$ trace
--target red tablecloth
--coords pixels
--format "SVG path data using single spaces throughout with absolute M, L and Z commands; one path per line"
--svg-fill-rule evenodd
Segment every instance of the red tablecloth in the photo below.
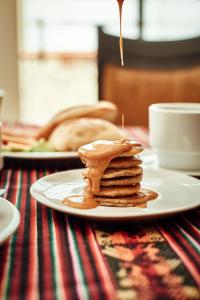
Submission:
M 4 168 L 1 172 L 0 187 L 6 189 L 5 197 L 17 206 L 21 214 L 21 222 L 19 228 L 9 241 L 0 247 L 0 299 L 26 299 L 30 300 L 45 299 L 80 299 L 109 300 L 121 299 L 125 300 L 140 299 L 144 300 L 165 299 L 181 300 L 188 299 L 200 299 L 200 209 L 196 209 L 181 215 L 149 223 L 122 222 L 116 223 L 111 222 L 105 223 L 88 221 L 66 215 L 43 206 L 31 198 L 29 190 L 32 183 L 38 178 L 58 170 L 43 168 L 38 169 Z M 147 147 L 147 131 L 140 128 L 128 128 L 128 132 Z

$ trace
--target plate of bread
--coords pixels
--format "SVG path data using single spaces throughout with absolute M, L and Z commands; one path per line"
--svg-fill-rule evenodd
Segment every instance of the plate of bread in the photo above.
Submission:
M 14 128 L 9 128 L 8 126 L 4 126 L 2 130 L 2 150 L 4 157 L 8 157 L 24 159 L 54 159 L 78 157 L 77 151 L 80 146 L 94 141 L 103 139 L 112 140 L 123 138 L 125 134 L 121 129 L 114 124 L 118 112 L 116 107 L 113 103 L 105 101 L 100 101 L 94 105 L 85 105 L 70 107 L 58 113 L 44 125 L 40 127 L 19 126 Z

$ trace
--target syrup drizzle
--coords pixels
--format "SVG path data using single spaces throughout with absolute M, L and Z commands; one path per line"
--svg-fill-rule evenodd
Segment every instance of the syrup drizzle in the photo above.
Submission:
M 121 121 L 121 126 L 124 131 L 125 119 L 124 114 L 122 112 Z
M 73 196 L 69 196 L 62 200 L 62 203 L 67 206 L 70 207 L 80 209 L 92 209 L 98 207 L 99 205 L 91 195 L 91 197 L 80 195 L 71 195 Z M 146 194 L 147 196 L 147 198 L 144 203 L 135 205 L 133 203 L 133 207 L 147 208 L 147 203 L 148 201 L 152 201 L 157 199 L 158 195 L 155 191 L 148 189 L 145 188 L 145 189 L 142 188 L 141 192 Z
M 123 45 L 122 30 L 122 11 L 124 0 L 117 0 L 119 9 L 120 26 L 120 36 L 119 41 L 120 53 L 121 61 L 121 65 L 124 66 L 124 62 Z

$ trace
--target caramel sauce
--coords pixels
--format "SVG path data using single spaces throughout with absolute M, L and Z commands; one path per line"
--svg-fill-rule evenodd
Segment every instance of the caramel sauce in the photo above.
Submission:
M 62 202 L 63 204 L 70 207 L 74 208 L 83 209 L 90 209 L 98 207 L 99 205 L 95 200 L 93 196 L 88 197 L 88 196 L 75 195 L 65 198 Z M 147 202 L 150 201 L 155 200 L 158 196 L 158 194 L 154 191 L 146 188 L 141 190 L 143 193 L 147 194 L 147 199 L 145 202 L 145 203 L 135 205 L 134 207 L 142 208 L 146 208 L 147 206 Z
M 87 144 L 79 148 L 78 153 L 83 162 L 87 164 L 87 162 L 92 161 L 97 161 L 97 165 L 99 166 L 99 161 L 102 159 L 106 159 L 111 158 L 114 154 L 114 156 L 118 156 L 124 152 L 131 150 L 132 148 L 133 143 L 125 138 L 124 139 L 116 140 L 117 141 L 99 140 L 98 141 L 88 144 Z M 141 144 L 137 143 L 135 143 L 139 145 Z
M 73 208 L 84 209 L 90 209 L 94 208 L 98 206 L 98 204 L 93 197 L 89 197 L 78 195 L 73 195 L 75 196 L 71 196 L 66 198 L 61 202 L 65 205 Z
M 124 129 L 125 121 L 124 114 L 122 114 L 122 120 L 121 118 L 122 126 L 121 124 L 122 129 Z
M 88 185 L 85 185 L 84 182 L 78 182 L 78 184 L 75 180 L 75 182 L 72 182 L 66 186 L 65 193 L 66 194 L 65 198 L 60 202 L 65 205 L 74 208 L 85 209 L 89 209 L 94 208 L 99 205 L 98 204 L 94 198 L 94 196 L 88 188 Z
M 121 65 L 124 66 L 124 62 L 123 47 L 122 29 L 122 9 L 124 1 L 125 0 L 117 0 L 119 9 L 119 13 L 120 25 L 120 36 L 119 41 L 120 53 L 121 61 Z
M 142 190 L 141 191 L 146 194 L 147 194 L 148 199 L 146 200 L 149 201 L 154 200 L 158 197 L 158 193 L 148 188 L 142 188 Z

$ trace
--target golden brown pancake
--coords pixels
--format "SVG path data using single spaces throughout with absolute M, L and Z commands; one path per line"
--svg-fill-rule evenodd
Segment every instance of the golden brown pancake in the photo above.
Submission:
M 138 183 L 140 183 L 142 180 L 142 174 L 137 175 L 132 177 L 119 177 L 112 179 L 107 179 L 103 180 L 102 178 L 101 182 L 101 186 L 123 186 L 132 185 Z
M 125 177 L 138 175 L 143 173 L 143 169 L 141 167 L 137 166 L 132 168 L 116 169 L 112 168 L 108 169 L 106 169 L 102 177 L 102 179 L 107 179 L 119 177 Z
M 96 200 L 99 204 L 100 205 L 104 206 L 121 207 L 132 207 L 140 205 L 146 203 L 146 202 L 148 198 L 147 194 L 140 192 L 137 193 L 131 196 L 124 196 L 112 198 L 107 197 L 95 196 L 95 202 Z
M 140 184 L 136 184 L 134 185 L 126 186 L 120 187 L 122 186 L 113 187 L 101 187 L 100 192 L 97 194 L 100 196 L 112 197 L 125 196 L 129 196 L 133 195 L 138 192 L 139 192 L 141 188 Z
M 138 157 L 140 156 L 134 156 L 130 157 L 118 157 L 112 160 L 109 165 L 108 168 L 129 168 L 137 166 L 141 164 L 142 162 L 142 160 Z

